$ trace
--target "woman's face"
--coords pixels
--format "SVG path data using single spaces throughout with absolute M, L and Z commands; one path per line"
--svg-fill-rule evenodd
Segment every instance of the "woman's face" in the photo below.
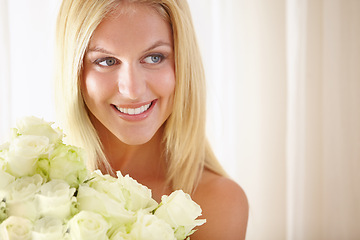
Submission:
M 174 56 L 171 26 L 153 8 L 140 4 L 121 4 L 116 11 L 107 16 L 94 32 L 85 55 L 81 87 L 84 100 L 90 112 L 90 118 L 100 135 L 110 132 L 123 142 L 130 145 L 143 144 L 150 140 L 164 123 L 171 113 L 173 104 L 173 97 L 175 85 Z M 124 7 L 128 10 L 120 10 Z

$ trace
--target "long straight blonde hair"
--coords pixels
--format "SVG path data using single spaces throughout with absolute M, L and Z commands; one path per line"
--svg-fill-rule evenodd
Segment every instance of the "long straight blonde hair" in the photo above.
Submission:
M 191 192 L 196 188 L 204 167 L 220 175 L 226 175 L 213 153 L 206 136 L 205 124 L 206 104 L 205 80 L 202 62 L 193 26 L 189 7 L 186 0 L 63 0 L 57 20 L 57 44 L 56 97 L 58 117 L 68 136 L 70 142 L 85 149 L 88 155 L 88 165 L 91 171 L 101 165 L 110 170 L 110 166 L 105 157 L 99 137 L 89 118 L 88 112 L 82 97 L 80 85 L 82 70 L 83 59 L 93 32 L 104 18 L 108 14 L 122 1 L 146 4 L 152 7 L 170 23 L 173 33 L 174 45 L 176 85 L 175 89 L 173 110 L 166 122 L 163 139 L 166 147 L 165 152 L 168 166 L 167 179 L 173 190 L 182 189 L 187 192 Z

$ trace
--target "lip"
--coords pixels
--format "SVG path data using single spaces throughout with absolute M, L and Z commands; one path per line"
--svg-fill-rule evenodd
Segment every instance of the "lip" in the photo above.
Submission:
M 127 121 L 140 121 L 145 119 L 150 115 L 154 108 L 157 102 L 157 99 L 155 99 L 155 100 L 147 102 L 134 104 L 120 105 L 116 105 L 117 106 L 116 108 L 115 105 L 113 105 L 111 105 L 114 110 L 118 116 Z M 120 108 L 138 108 L 147 104 L 151 104 L 149 108 L 145 111 L 143 113 L 131 115 L 131 114 L 124 113 L 120 112 L 117 108 L 118 107 Z
M 154 100 L 145 102 L 130 104 L 125 104 L 117 105 L 116 106 L 120 108 L 138 108 L 145 105 L 152 103 L 155 101 L 156 101 L 156 99 Z M 115 106 L 115 104 L 113 104 L 114 106 Z

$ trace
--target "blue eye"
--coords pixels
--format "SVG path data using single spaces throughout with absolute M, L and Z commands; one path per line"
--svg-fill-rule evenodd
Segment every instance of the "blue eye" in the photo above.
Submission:
M 96 63 L 97 64 L 101 66 L 107 67 L 112 66 L 116 64 L 117 64 L 117 60 L 113 58 L 108 57 L 110 58 L 101 59 L 97 60 Z
M 159 63 L 163 60 L 164 56 L 160 54 L 155 54 L 157 55 L 151 55 L 147 57 L 143 60 L 145 63 L 154 64 Z

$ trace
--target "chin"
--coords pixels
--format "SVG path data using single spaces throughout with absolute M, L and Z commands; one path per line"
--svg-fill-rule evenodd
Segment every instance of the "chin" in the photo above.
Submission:
M 143 145 L 151 141 L 157 135 L 156 133 L 154 134 L 136 134 L 129 136 L 118 136 L 118 139 L 125 144 L 130 145 Z
M 153 131 L 149 131 L 137 132 L 134 134 L 132 134 L 126 138 L 118 138 L 126 144 L 129 145 L 143 145 L 149 143 L 160 143 L 163 141 L 164 125 L 163 123 L 159 128 L 154 128 Z

